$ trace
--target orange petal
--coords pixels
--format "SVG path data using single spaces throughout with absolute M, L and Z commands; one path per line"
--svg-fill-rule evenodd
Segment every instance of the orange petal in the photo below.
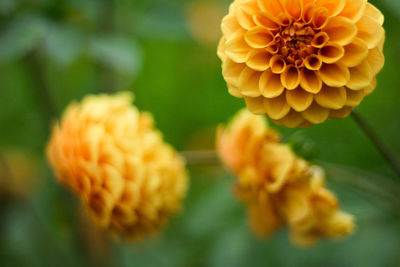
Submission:
M 312 104 L 313 100 L 313 95 L 305 91 L 300 88 L 299 88 L 295 90 L 287 90 L 286 93 L 286 98 L 288 105 L 298 112 L 304 111 L 305 110 Z
M 284 90 L 284 86 L 282 84 L 280 80 L 280 75 L 274 74 L 269 70 L 265 70 L 267 71 L 264 71 L 260 78 L 259 84 L 262 95 L 267 98 L 274 98 L 280 95 L 281 95 Z
M 251 98 L 253 97 L 244 97 L 247 107 L 249 110 L 251 112 L 255 114 L 261 115 L 266 113 L 266 109 L 264 105 L 264 100 L 265 98 L 261 96 L 262 97 Z
M 263 0 L 257 0 L 258 5 L 259 7 L 262 11 L 266 12 L 275 17 L 278 17 L 282 12 L 283 14 L 284 10 L 280 0 L 267 0 L 269 1 Z
M 324 86 L 321 90 L 315 97 L 316 102 L 321 106 L 325 108 L 332 109 L 338 109 L 342 108 L 345 104 L 346 100 L 346 89 L 343 87 L 332 87 Z
M 375 47 L 379 44 L 383 37 L 385 33 L 383 27 L 371 17 L 364 15 L 357 23 L 358 32 L 357 37 L 361 38 L 367 45 L 369 49 L 371 49 Z
M 322 61 L 322 62 L 330 64 L 336 62 L 342 58 L 344 54 L 344 49 L 342 46 L 335 43 L 328 43 L 328 44 L 320 49 L 318 54 Z
M 287 115 L 290 110 L 290 106 L 287 104 L 285 95 L 283 93 L 282 95 L 275 98 L 269 99 L 265 98 L 264 102 L 264 106 L 266 111 L 266 114 L 272 119 L 278 120 L 281 119 Z
M 320 48 L 324 47 L 328 42 L 329 40 L 329 36 L 324 32 L 319 32 L 314 36 L 312 41 L 311 44 L 313 47 Z
M 233 34 L 238 30 L 242 28 L 241 27 L 237 20 L 236 16 L 232 15 L 228 15 L 224 17 L 221 23 L 221 28 L 223 35 L 225 35 L 227 37 L 231 36 Z
M 223 76 L 226 82 L 231 84 L 235 86 L 238 86 L 239 82 L 239 77 L 242 70 L 247 66 L 244 64 L 237 63 L 229 59 L 227 59 L 223 62 L 222 67 Z
M 366 95 L 368 95 L 372 93 L 376 87 L 377 85 L 377 81 L 375 76 L 371 82 L 371 83 L 368 87 L 364 89 L 366 93 Z
M 303 10 L 303 1 L 301 0 L 285 0 L 285 8 L 287 13 L 292 17 L 296 19 L 297 19 L 301 18 Z
M 341 45 L 346 45 L 353 41 L 357 34 L 357 29 L 356 24 L 349 19 L 344 17 L 335 17 L 331 18 L 326 26 L 323 30 L 327 33 L 329 37 L 331 42 L 335 42 Z
M 240 90 L 235 86 L 231 84 L 227 83 L 228 91 L 231 95 L 235 97 L 242 98 L 243 96 L 240 92 Z
M 366 7 L 367 1 L 368 0 L 346 0 L 346 4 L 344 8 L 340 14 L 338 15 L 345 17 L 346 17 L 355 22 L 359 20 L 364 13 Z
M 260 72 L 257 72 L 247 67 L 245 68 L 244 68 L 240 75 L 239 80 L 239 84 L 238 88 L 239 88 L 242 95 L 249 97 L 257 97 L 261 95 L 259 87 Z
M 280 74 L 284 72 L 286 68 L 286 63 L 282 56 L 278 55 L 275 55 L 271 58 L 270 63 L 271 69 L 273 73 L 278 74 Z
M 247 44 L 254 48 L 264 48 L 266 47 L 273 42 L 274 38 L 273 34 L 266 28 L 262 26 L 257 26 L 248 31 L 245 36 L 245 41 L 246 39 Z
M 340 61 L 349 67 L 353 67 L 358 65 L 367 57 L 368 53 L 368 47 L 365 42 L 361 39 L 359 38 L 355 38 L 352 43 L 351 43 L 344 47 L 345 52 L 343 57 Z
M 238 63 L 243 63 L 246 61 L 247 55 L 251 48 L 250 48 L 244 40 L 244 36 L 245 30 L 241 29 L 237 31 L 228 39 L 227 40 L 225 44 L 225 54 L 232 60 Z
M 330 112 L 330 116 L 331 118 L 335 118 L 339 119 L 347 117 L 351 112 L 353 108 L 352 107 L 344 106 L 343 108 L 336 110 L 331 110 Z
M 252 9 L 245 7 L 241 6 L 236 9 L 236 15 L 238 22 L 244 29 L 249 30 L 256 26 L 256 25 L 253 19 L 254 10 L 250 10 Z
M 374 6 L 370 3 L 369 2 L 366 6 L 365 12 L 364 15 L 367 16 L 368 16 L 375 20 L 379 25 L 383 25 L 384 21 L 384 17 L 380 10 L 379 10 Z
M 305 59 L 304 63 L 307 69 L 312 70 L 318 70 L 320 69 L 322 65 L 322 61 L 321 60 L 318 56 L 314 55 L 310 55 Z
M 366 60 L 359 65 L 355 67 L 351 68 L 349 68 L 350 74 L 350 79 L 346 85 L 349 88 L 353 90 L 359 90 L 369 86 L 374 76 L 372 69 Z
M 223 61 L 225 61 L 226 57 L 224 50 L 225 52 L 225 44 L 226 40 L 224 36 L 222 36 L 218 44 L 217 52 L 217 56 Z
M 314 101 L 314 103 L 306 110 L 301 113 L 304 118 L 308 121 L 313 124 L 318 124 L 323 122 L 328 119 L 329 114 L 329 110 L 325 109 L 320 106 Z
M 383 54 L 381 50 L 377 47 L 369 51 L 367 58 L 367 61 L 370 67 L 371 67 L 372 73 L 374 76 L 379 73 L 382 69 L 384 65 L 385 59 Z
M 298 87 L 300 83 L 300 71 L 294 66 L 288 66 L 285 70 L 281 75 L 280 77 L 282 85 L 287 89 L 290 90 L 294 89 Z
M 333 87 L 340 87 L 346 85 L 350 78 L 350 73 L 348 69 L 343 63 L 337 62 L 338 63 L 330 64 L 323 64 L 321 68 L 318 73 L 319 76 L 326 85 Z
M 308 24 L 311 23 L 314 13 L 314 11 L 315 7 L 313 3 L 305 3 L 305 1 L 302 2 L 304 2 L 303 5 L 304 5 L 303 16 L 302 20 L 303 22 Z
M 314 4 L 318 7 L 323 7 L 327 9 L 329 13 L 329 17 L 330 15 L 332 17 L 337 15 L 344 9 L 346 2 L 345 0 L 316 0 Z
M 252 49 L 247 56 L 247 58 L 246 62 L 247 66 L 255 70 L 259 71 L 263 71 L 268 69 L 270 65 L 269 66 L 272 55 L 264 49 Z
M 306 91 L 314 94 L 319 92 L 321 90 L 322 86 L 322 82 L 321 80 L 315 72 L 307 69 L 303 68 L 302 73 L 301 71 L 300 86 Z
M 298 127 L 304 122 L 304 118 L 301 115 L 301 114 L 293 110 L 291 110 L 286 116 L 279 121 L 280 126 L 281 125 L 284 125 L 285 127 L 294 128 Z
M 354 107 L 359 105 L 365 96 L 366 93 L 365 90 L 357 90 L 357 91 L 349 89 L 346 89 L 346 93 L 347 97 L 345 105 Z
M 279 29 L 280 27 L 279 23 L 275 20 L 277 19 L 273 17 L 269 14 L 265 12 L 257 12 L 259 13 L 255 14 L 253 18 L 256 24 L 260 26 L 262 26 L 272 31 L 275 30 Z
M 312 19 L 313 25 L 315 29 L 321 29 L 325 27 L 328 23 L 329 17 L 329 13 L 327 9 L 322 7 L 314 9 L 314 13 Z

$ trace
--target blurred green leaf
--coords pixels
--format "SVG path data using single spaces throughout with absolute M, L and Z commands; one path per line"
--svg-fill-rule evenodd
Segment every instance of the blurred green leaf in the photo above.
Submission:
M 6 31 L 1 34 L 0 39 L 0 63 L 6 63 L 10 61 L 18 59 L 26 54 L 34 48 L 41 41 L 45 34 L 47 29 L 47 24 L 43 18 L 36 14 L 26 14 L 18 17 L 13 21 L 11 22 Z
M 90 42 L 89 53 L 94 59 L 122 73 L 131 74 L 136 74 L 141 66 L 142 58 L 140 50 L 138 45 L 134 41 L 122 36 L 99 36 L 93 38 Z

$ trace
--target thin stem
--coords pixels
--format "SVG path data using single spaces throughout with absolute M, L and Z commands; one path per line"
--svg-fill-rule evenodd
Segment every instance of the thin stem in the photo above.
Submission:
M 357 111 L 353 110 L 351 114 L 354 120 L 360 128 L 366 134 L 370 140 L 379 151 L 388 163 L 399 178 L 400 178 L 400 165 L 395 155 L 383 141 L 378 135 L 374 129 L 369 125 Z

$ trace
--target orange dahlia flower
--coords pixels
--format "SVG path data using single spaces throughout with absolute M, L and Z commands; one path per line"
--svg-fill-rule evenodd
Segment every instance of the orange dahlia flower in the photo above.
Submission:
M 233 173 L 237 178 L 235 189 L 237 196 L 248 206 L 249 221 L 254 232 L 260 236 L 267 236 L 281 227 L 285 224 L 289 226 L 292 238 L 295 243 L 302 245 L 311 245 L 323 237 L 341 237 L 352 232 L 354 227 L 353 217 L 339 210 L 339 206 L 334 194 L 324 187 L 324 174 L 320 168 L 311 166 L 305 161 L 294 154 L 288 145 L 280 144 L 278 135 L 273 129 L 269 128 L 263 118 L 252 114 L 246 110 L 242 110 L 226 128 L 220 126 L 217 137 L 217 150 L 222 161 Z
M 364 97 L 373 91 L 376 86 L 376 76 L 384 65 L 383 46 L 385 35 L 382 25 L 384 18 L 380 11 L 365 0 L 234 0 L 229 9 L 229 14 L 224 17 L 221 25 L 223 34 L 218 47 L 218 55 L 222 61 L 223 75 L 231 95 L 245 99 L 248 109 L 255 114 L 265 114 L 275 123 L 289 127 L 305 127 L 323 122 L 330 118 L 342 118 L 348 115 L 354 107 L 360 104 Z
M 126 237 L 136 239 L 159 230 L 169 216 L 179 210 L 186 191 L 187 181 L 184 162 L 172 147 L 163 142 L 161 133 L 154 129 L 152 116 L 148 114 L 139 112 L 131 103 L 132 97 L 129 93 L 121 93 L 114 96 L 104 95 L 86 97 L 81 103 L 72 103 L 67 109 L 60 123 L 55 126 L 47 150 L 48 158 L 59 180 L 77 193 L 94 220 L 100 226 L 121 234 Z

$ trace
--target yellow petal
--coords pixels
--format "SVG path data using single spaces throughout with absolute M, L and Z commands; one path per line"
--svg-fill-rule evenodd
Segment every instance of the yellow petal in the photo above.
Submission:
M 348 106 L 354 107 L 359 105 L 365 96 L 365 90 L 356 90 L 346 89 L 346 93 L 347 97 L 345 105 Z
M 329 21 L 326 26 L 323 30 L 327 33 L 329 37 L 331 42 L 335 42 L 341 45 L 346 45 L 353 41 L 357 34 L 357 29 L 356 24 L 349 19 L 344 17 L 334 17 L 329 19 Z
M 355 67 L 351 68 L 349 68 L 350 74 L 350 79 L 346 85 L 349 88 L 353 90 L 359 90 L 369 86 L 374 76 L 373 72 L 370 66 L 366 60 L 359 65 Z
M 294 128 L 298 127 L 304 122 L 304 118 L 301 115 L 301 114 L 295 111 L 291 110 L 285 117 L 280 120 L 279 124 L 289 128 Z
M 302 16 L 303 6 L 303 1 L 301 0 L 285 0 L 285 8 L 287 13 L 292 17 L 296 19 L 298 19 Z
M 325 109 L 320 106 L 314 101 L 312 105 L 306 110 L 301 113 L 304 118 L 308 121 L 313 124 L 318 124 L 323 122 L 328 119 L 329 114 L 329 110 Z
M 319 76 L 326 85 L 333 87 L 340 87 L 346 85 L 350 78 L 350 73 L 348 69 L 343 63 L 337 62 L 338 63 L 330 64 L 323 64 L 321 68 L 318 73 Z
M 374 6 L 370 3 L 369 2 L 366 6 L 365 12 L 364 15 L 367 16 L 368 16 L 375 20 L 379 25 L 383 25 L 384 21 L 384 17 L 380 10 L 379 10 Z
M 377 85 L 377 81 L 375 76 L 371 82 L 371 83 L 368 87 L 364 89 L 366 93 L 366 95 L 368 95 L 372 93 L 376 87 Z
M 280 74 L 284 72 L 286 68 L 286 63 L 282 56 L 278 55 L 275 55 L 271 58 L 270 63 L 271 69 L 273 73 L 278 74 Z
M 319 32 L 314 36 L 312 41 L 311 44 L 313 47 L 320 48 L 324 47 L 328 42 L 329 41 L 329 37 L 327 33 L 323 32 Z
M 278 120 L 286 116 L 290 110 L 290 108 L 286 101 L 286 97 L 283 93 L 282 95 L 275 98 L 269 99 L 265 99 L 264 105 L 266 112 L 267 115 L 272 119 Z
M 300 72 L 297 67 L 292 66 L 288 66 L 285 70 L 281 75 L 280 77 L 282 85 L 287 89 L 290 90 L 294 89 L 298 87 L 300 83 Z
M 381 50 L 377 47 L 369 51 L 367 58 L 367 61 L 370 67 L 371 67 L 372 73 L 374 76 L 379 73 L 382 69 L 384 65 L 385 59 L 383 54 Z
M 264 105 L 264 100 L 265 98 L 261 96 L 262 97 L 254 97 L 256 98 L 248 97 L 244 97 L 246 104 L 246 105 L 250 112 L 254 113 L 255 114 L 261 115 L 266 113 L 266 109 Z
M 328 23 L 329 17 L 329 13 L 327 9 L 322 7 L 314 9 L 314 13 L 312 18 L 312 22 L 315 29 L 321 29 L 325 27 Z
M 280 95 L 281 95 L 284 90 L 284 86 L 282 84 L 280 80 L 280 75 L 274 74 L 269 70 L 265 70 L 267 71 L 264 71 L 260 78 L 259 84 L 262 95 L 267 98 L 274 98 Z
M 226 82 L 231 84 L 235 86 L 239 86 L 239 78 L 240 74 L 242 71 L 246 66 L 245 64 L 237 63 L 229 59 L 227 59 L 223 62 L 222 66 L 222 70 L 223 76 Z
M 346 2 L 345 0 L 316 0 L 314 4 L 318 7 L 323 7 L 327 9 L 329 13 L 329 16 L 333 16 L 332 17 L 337 15 L 344 9 Z
M 257 26 L 248 31 L 245 36 L 245 39 L 248 45 L 254 48 L 264 48 L 266 47 L 273 42 L 274 38 L 273 34 L 266 28 L 262 26 Z
M 242 7 L 238 7 L 236 11 L 236 15 L 238 22 L 244 29 L 249 30 L 256 26 L 256 25 L 253 19 L 254 10 L 241 6 Z
M 226 40 L 225 37 L 222 37 L 219 42 L 218 45 L 217 52 L 217 56 L 222 60 L 220 61 L 225 61 L 226 57 L 224 50 L 225 52 L 225 44 Z
M 252 49 L 247 56 L 247 58 L 246 62 L 247 66 L 253 69 L 253 70 L 262 71 L 266 70 L 269 68 L 270 60 L 272 56 L 267 50 L 263 49 Z
M 321 60 L 318 56 L 314 55 L 310 55 L 308 56 L 307 56 L 304 62 L 305 65 L 307 69 L 312 70 L 318 70 L 320 69 L 322 65 L 322 61 Z
M 231 84 L 227 83 L 228 91 L 231 95 L 239 98 L 242 98 L 243 96 L 240 92 L 240 90 L 235 86 Z
M 299 112 L 306 110 L 312 103 L 313 101 L 313 95 L 305 91 L 300 88 L 297 89 L 288 91 L 287 89 L 286 94 L 286 99 L 289 105 L 295 110 Z
M 221 23 L 221 29 L 224 36 L 228 37 L 234 34 L 237 30 L 241 29 L 241 27 L 238 22 L 235 15 L 228 15 L 224 17 Z
M 342 58 L 344 54 L 344 49 L 342 46 L 335 43 L 328 43 L 328 44 L 320 49 L 318 54 L 322 61 L 322 62 L 330 64 L 336 62 Z
M 346 101 L 346 89 L 343 87 L 332 87 L 324 86 L 321 90 L 315 97 L 316 102 L 321 106 L 325 108 L 332 109 L 339 109 L 341 108 L 345 105 Z
M 246 61 L 247 55 L 251 48 L 248 46 L 244 39 L 245 30 L 241 29 L 237 31 L 228 39 L 227 40 L 225 44 L 225 53 L 229 58 L 238 63 L 243 63 Z
M 304 68 L 303 69 L 301 73 L 300 84 L 300 86 L 306 91 L 314 94 L 319 92 L 321 90 L 322 86 L 322 82 L 321 80 L 315 72 Z
M 275 20 L 277 19 L 265 12 L 259 12 L 253 16 L 253 18 L 256 24 L 260 26 L 264 27 L 272 31 L 275 30 L 279 29 L 280 27 L 279 23 Z
M 353 67 L 358 65 L 367 57 L 368 53 L 368 47 L 365 42 L 361 39 L 359 38 L 355 38 L 352 43 L 351 43 L 344 47 L 345 52 L 343 58 L 341 58 L 341 62 L 345 64 L 345 65 L 349 67 Z
M 376 47 L 380 42 L 384 36 L 385 33 L 383 27 L 377 22 L 372 18 L 369 16 L 364 15 L 357 23 L 358 32 L 357 37 L 361 38 L 367 45 L 369 49 L 372 49 Z
M 343 108 L 336 110 L 331 110 L 330 113 L 330 118 L 334 118 L 339 119 L 347 117 L 351 112 L 353 108 L 348 106 L 344 106 Z
M 269 1 L 263 0 L 257 0 L 258 5 L 259 7 L 262 11 L 266 12 L 275 17 L 278 17 L 282 12 L 283 14 L 284 10 L 280 0 L 267 0 Z
M 261 95 L 259 87 L 259 81 L 261 73 L 253 70 L 247 67 L 245 68 L 244 68 L 240 75 L 239 80 L 239 84 L 238 88 L 240 89 L 240 93 L 245 96 L 250 97 L 257 97 Z
M 340 14 L 338 15 L 345 17 L 346 17 L 355 22 L 359 20 L 364 13 L 366 7 L 367 1 L 368 0 L 346 0 L 346 4 L 344 8 Z

